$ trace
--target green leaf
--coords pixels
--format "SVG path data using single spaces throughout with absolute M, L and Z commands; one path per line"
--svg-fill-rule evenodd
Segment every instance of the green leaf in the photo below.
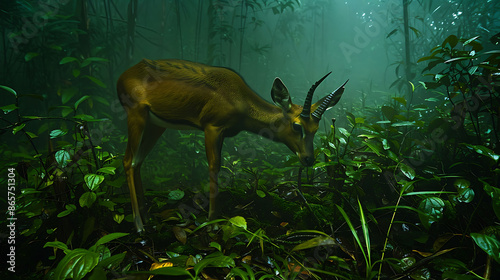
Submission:
M 411 92 L 413 93 L 415 91 L 415 87 L 413 83 L 411 81 L 407 81 L 410 83 L 412 90 Z
M 407 102 L 405 98 L 403 97 L 392 97 L 392 99 L 400 103 L 404 106 L 408 105 L 407 104 Z
M 66 104 L 72 97 L 78 93 L 78 89 L 74 87 L 70 87 L 68 88 L 60 89 L 58 92 L 59 95 L 60 93 L 62 104 Z
M 85 121 L 99 121 L 97 120 L 93 117 L 94 116 L 84 114 L 80 114 L 75 116 L 72 118 L 79 119 Z
M 361 124 L 365 123 L 365 119 L 361 117 L 357 117 L 356 119 L 355 117 L 355 123 L 357 124 Z
M 177 189 L 178 190 L 173 190 L 169 192 L 168 197 L 169 199 L 177 201 L 182 199 L 185 195 L 184 191 Z
M 471 236 L 476 244 L 477 245 L 498 263 L 500 263 L 500 241 L 493 237 L 485 234 L 477 233 L 471 233 Z
M 390 148 L 390 146 L 387 139 L 384 138 L 382 139 L 381 140 L 383 147 L 384 150 L 389 150 Z
M 72 74 L 75 78 L 79 76 L 81 72 L 79 69 L 73 69 L 72 72 Z
M 118 266 L 123 260 L 125 258 L 126 254 L 127 253 L 119 253 L 121 254 L 114 255 L 103 260 L 99 262 L 98 266 L 101 267 L 108 269 L 108 270 Z
M 464 280 L 473 280 L 482 279 L 480 278 L 479 278 L 474 275 L 460 273 L 448 270 L 451 268 L 447 268 L 447 270 L 443 272 L 442 276 L 442 279 Z
M 378 147 L 371 143 L 367 140 L 363 142 L 365 143 L 364 144 L 370 148 L 371 150 L 377 154 L 377 156 L 381 156 L 380 149 Z
M 401 122 L 394 123 L 390 126 L 396 127 L 409 126 L 414 126 L 415 124 L 414 122 L 408 121 L 403 121 Z
M 58 241 L 54 241 L 52 242 L 46 242 L 46 243 L 43 248 L 50 247 L 61 249 L 66 254 L 71 251 L 67 246 L 65 243 Z
M 366 256 L 367 256 L 365 251 L 358 234 L 355 227 L 354 227 L 347 214 L 339 205 L 336 205 L 338 210 L 340 211 L 344 219 L 348 225 L 354 238 L 355 238 L 357 244 L 361 250 L 363 255 Z
M 210 242 L 209 247 L 211 247 L 215 248 L 219 251 L 222 251 L 221 245 L 219 243 L 215 242 Z
M 14 135 L 25 127 L 25 125 L 27 124 L 23 123 L 22 124 L 17 126 L 13 128 L 13 131 L 12 131 Z
M 295 251 L 318 247 L 321 246 L 327 246 L 338 245 L 334 238 L 333 238 L 329 236 L 318 236 L 295 246 L 292 250 L 292 252 Z
M 267 195 L 266 194 L 264 191 L 260 190 L 256 190 L 256 194 L 260 197 L 263 198 Z
M 98 188 L 98 187 L 104 180 L 104 176 L 102 175 L 94 174 L 90 173 L 92 174 L 87 174 L 84 176 L 84 180 L 91 191 L 93 191 Z
M 65 117 L 74 112 L 74 109 L 70 107 L 66 106 L 63 106 L 62 109 L 61 113 L 62 117 Z
M 391 31 L 391 33 L 390 31 L 386 37 L 387 38 L 388 38 L 396 33 L 397 33 L 398 29 L 395 29 Z
M 91 57 L 84 59 L 82 63 L 81 62 L 81 67 L 84 67 L 88 65 L 92 62 L 108 62 L 108 60 L 103 58 L 95 57 Z
M 464 46 L 469 44 L 481 36 L 476 36 L 474 37 L 469 39 L 463 43 Z
M 240 227 L 244 229 L 247 229 L 247 224 L 245 218 L 244 218 L 240 216 L 236 216 L 229 219 L 229 222 L 238 227 Z
M 457 44 L 459 40 L 458 39 L 455 35 L 451 35 L 445 39 L 442 44 L 443 49 L 444 48 L 446 47 L 446 43 L 448 43 L 452 49 L 453 48 L 457 45 Z
M 340 127 L 338 128 L 340 133 L 344 135 L 346 138 L 350 137 L 351 134 L 344 128 L 342 127 Z
M 35 138 L 39 136 L 31 132 L 26 131 L 26 134 L 31 138 Z
M 156 269 L 149 271 L 141 271 L 133 272 L 133 274 L 144 274 L 154 275 L 175 276 L 188 276 L 192 279 L 196 279 L 187 270 L 181 267 L 164 267 Z
M 403 163 L 401 163 L 400 162 L 399 167 L 401 171 L 408 179 L 412 180 L 414 179 L 416 174 L 414 170 L 414 169 Z
M 79 63 L 78 59 L 74 57 L 64 57 L 59 63 L 60 65 L 75 61 Z
M 473 189 L 470 188 L 470 181 L 463 179 L 457 179 L 454 184 L 456 188 L 458 193 L 457 197 L 458 201 L 466 203 L 470 203 L 474 198 L 475 193 L 474 193 Z
M 97 170 L 97 172 L 99 172 L 107 174 L 114 175 L 115 173 L 116 167 L 103 167 Z
M 76 101 L 74 106 L 75 110 L 76 110 L 81 103 L 86 100 L 90 98 L 90 96 L 86 95 L 82 97 L 77 101 Z
M 463 144 L 465 145 L 465 146 L 479 154 L 486 156 L 494 160 L 494 161 L 498 161 L 498 160 L 500 157 L 500 156 L 496 154 L 490 149 L 484 146 L 480 145 Z
M 87 192 L 83 193 L 79 200 L 79 203 L 81 207 L 86 207 L 90 208 L 92 204 L 96 201 L 97 196 L 96 193 L 92 192 Z
M 421 36 L 422 33 L 417 29 L 415 28 L 410 26 L 409 28 L 414 32 L 417 38 Z
M 468 71 L 468 72 L 470 75 L 474 75 L 474 74 L 477 70 L 479 66 L 475 65 L 477 66 L 472 66 Z
M 79 280 L 84 278 L 86 274 L 92 270 L 98 263 L 99 259 L 99 254 L 81 248 L 77 248 L 68 253 L 59 263 L 55 270 L 54 275 L 54 279 L 64 279 L 71 278 L 75 280 Z
M 115 233 L 111 233 L 104 236 L 99 239 L 89 250 L 94 251 L 101 245 L 105 244 L 112 241 L 125 236 L 129 235 L 129 233 L 123 233 L 117 232 Z
M 381 110 L 384 115 L 389 121 L 393 121 L 395 115 L 397 115 L 397 113 L 395 109 L 391 107 L 387 106 L 382 106 Z
M 483 188 L 486 193 L 492 198 L 492 206 L 495 213 L 498 219 L 500 219 L 500 188 L 494 187 L 482 180 L 479 180 L 484 184 Z
M 7 114 L 19 108 L 20 107 L 18 107 L 14 104 L 10 104 L 5 106 L 0 107 L 1 110 L 2 108 L 3 113 L 6 114 Z
M 26 62 L 29 61 L 35 57 L 39 55 L 39 53 L 32 52 L 28 52 L 28 54 L 27 52 L 24 58 Z
M 70 214 L 76 210 L 76 206 L 73 204 L 68 204 L 64 207 L 67 209 L 62 211 L 56 216 L 60 218 L 66 216 Z
M 350 123 L 351 123 L 354 127 L 356 123 L 355 121 L 356 117 L 354 116 L 355 115 L 349 112 L 346 112 L 346 116 Z
M 206 267 L 219 267 L 226 268 L 235 267 L 235 262 L 233 258 L 227 256 L 221 255 L 220 256 L 212 257 L 207 257 L 196 264 L 194 267 L 195 274 L 197 275 Z
M 107 87 L 102 81 L 97 78 L 87 75 L 83 76 L 87 78 L 99 86 L 103 88 L 106 88 Z
M 62 150 L 60 150 L 55 153 L 55 158 L 57 163 L 63 168 L 67 166 L 71 158 L 71 156 L 68 151 Z
M 447 63 L 459 61 L 464 60 L 470 60 L 474 58 L 470 56 L 466 56 L 464 57 L 458 57 L 454 58 L 444 61 L 445 65 Z
M 66 135 L 68 131 L 67 130 L 55 129 L 57 130 L 52 130 L 50 133 L 50 139 L 54 139 L 58 137 L 60 137 Z
M 443 216 L 445 203 L 441 198 L 437 197 L 429 197 L 424 199 L 423 199 L 419 205 L 419 209 L 424 213 L 419 212 L 419 217 L 424 227 L 429 228 L 431 224 L 442 219 Z

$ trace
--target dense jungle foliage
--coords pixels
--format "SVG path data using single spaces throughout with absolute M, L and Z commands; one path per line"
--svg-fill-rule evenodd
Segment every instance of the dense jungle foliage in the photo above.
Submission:
M 308 41 L 324 41 L 323 26 L 330 17 L 327 11 L 343 5 L 343 1 L 300 0 L 122 1 L 49 0 L 45 1 L 12 0 L 0 2 L 0 19 L 2 33 L 0 79 L 0 128 L 1 204 L 6 214 L 1 221 L 1 254 L 8 257 L 1 274 L 3 279 L 149 279 L 205 279 L 500 279 L 500 30 L 498 1 L 377 1 L 364 7 L 374 13 L 359 14 L 359 22 L 371 22 L 376 15 L 385 19 L 380 41 L 371 38 L 372 47 L 388 51 L 390 79 L 387 88 L 365 76 L 364 80 L 351 79 L 341 102 L 325 115 L 315 139 L 316 164 L 309 168 L 301 167 L 298 158 L 283 145 L 246 132 L 225 141 L 220 182 L 221 219 L 207 221 L 208 174 L 203 132 L 173 130 L 164 136 L 142 167 L 149 218 L 144 235 L 135 234 L 129 195 L 122 163 L 127 138 L 126 116 L 116 97 L 115 86 L 118 75 L 143 57 L 179 58 L 235 68 L 259 93 L 260 81 L 280 75 L 292 81 L 290 88 L 306 89 L 321 73 L 303 79 L 292 71 L 305 60 L 311 60 L 304 72 L 313 64 L 323 72 L 329 52 L 326 47 L 309 47 Z M 352 58 L 371 47 L 340 45 L 345 47 L 333 51 Z M 269 100 L 267 83 L 260 92 Z M 272 40 L 259 40 L 265 32 Z M 250 68 L 262 64 L 261 71 Z

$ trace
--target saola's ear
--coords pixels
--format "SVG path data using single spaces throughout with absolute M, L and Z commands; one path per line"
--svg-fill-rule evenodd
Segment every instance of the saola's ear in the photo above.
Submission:
M 290 95 L 288 90 L 284 84 L 279 78 L 275 78 L 272 88 L 271 92 L 271 96 L 274 103 L 285 111 L 289 110 L 292 104 Z

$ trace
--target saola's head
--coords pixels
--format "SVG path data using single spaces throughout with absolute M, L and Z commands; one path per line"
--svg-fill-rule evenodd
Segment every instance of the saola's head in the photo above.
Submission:
M 312 166 L 314 162 L 314 151 L 313 142 L 314 136 L 319 127 L 319 122 L 324 112 L 338 103 L 344 91 L 346 82 L 336 90 L 325 96 L 316 103 L 312 104 L 313 95 L 315 90 L 319 85 L 331 72 L 330 72 L 314 84 L 308 92 L 303 106 L 293 104 L 288 90 L 281 80 L 277 77 L 274 81 L 271 93 L 272 98 L 275 104 L 282 109 L 284 117 L 284 125 L 280 125 L 278 132 L 277 139 L 287 145 L 293 152 L 297 154 L 301 162 L 305 166 Z

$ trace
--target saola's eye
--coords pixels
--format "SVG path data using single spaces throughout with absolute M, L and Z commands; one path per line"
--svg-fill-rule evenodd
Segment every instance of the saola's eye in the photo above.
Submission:
M 293 123 L 293 128 L 296 132 L 300 132 L 302 138 L 303 134 L 303 128 L 301 124 L 299 123 Z

